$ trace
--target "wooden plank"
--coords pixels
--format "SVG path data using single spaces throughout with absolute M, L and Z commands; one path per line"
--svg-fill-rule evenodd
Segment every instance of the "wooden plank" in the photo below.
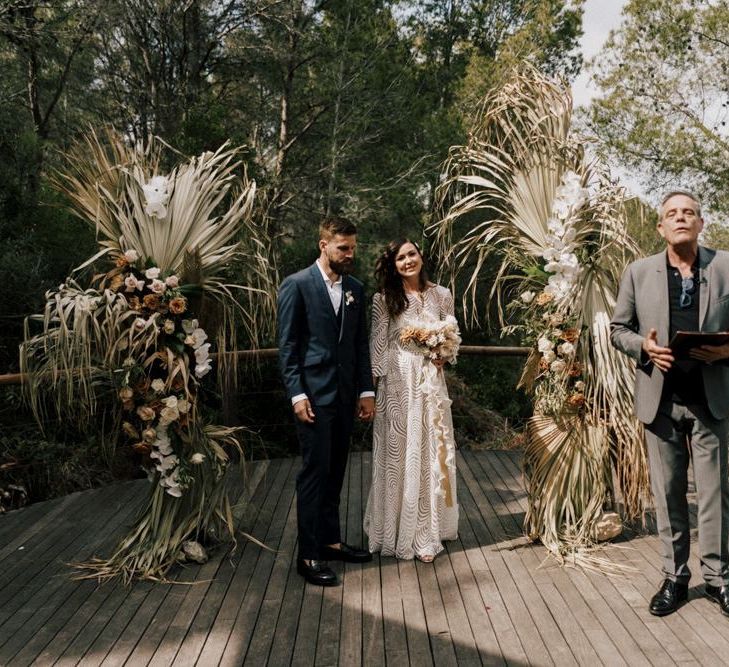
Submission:
M 362 629 L 363 635 L 362 660 L 364 665 L 385 665 L 384 623 L 383 619 L 382 586 L 380 577 L 379 554 L 374 554 L 372 562 L 362 565 L 362 584 L 363 588 L 362 601 L 363 625 Z M 371 452 L 361 452 L 361 466 L 362 464 L 361 483 L 362 512 L 360 523 L 362 527 L 371 483 L 372 469 Z M 364 531 L 362 531 L 362 546 L 366 547 Z
M 284 590 L 281 598 L 274 630 L 268 629 L 272 636 L 269 658 L 267 664 L 274 665 L 290 664 L 292 649 L 295 643 L 305 586 L 307 586 L 303 578 L 297 573 L 295 563 L 295 548 L 281 562 L 287 566 L 287 576 Z M 280 572 L 281 577 L 286 576 L 286 572 Z M 293 519 L 295 523 L 295 512 Z M 254 665 L 253 661 L 248 663 Z
M 280 476 L 270 494 L 270 499 L 267 503 L 269 511 L 265 511 L 260 514 L 254 532 L 270 548 L 259 551 L 245 594 L 240 601 L 238 613 L 220 661 L 219 665 L 240 665 L 247 653 L 266 590 L 269 584 L 276 552 L 269 550 L 280 548 L 286 521 L 295 492 L 295 478 L 293 461 L 289 460 L 283 464 Z M 256 551 L 249 549 L 244 557 L 252 563 Z
M 220 569 L 230 569 L 227 556 L 230 552 L 230 547 L 226 547 L 223 553 L 216 554 L 206 563 L 201 566 L 196 577 L 195 585 L 188 587 L 183 599 L 160 641 L 158 646 L 148 663 L 151 666 L 166 666 L 172 664 L 190 628 L 193 623 L 211 585 L 218 575 L 225 576 Z M 244 500 L 249 495 L 242 479 L 237 482 L 235 490 L 236 496 L 233 500 L 234 507 L 240 499 Z M 237 531 L 240 516 L 234 517 L 235 527 Z M 238 549 L 249 545 L 244 542 L 237 544 Z M 237 509 L 237 515 L 243 514 L 243 506 Z M 255 544 L 255 549 L 260 548 Z M 268 522 L 266 517 L 264 523 Z
M 704 597 L 704 586 L 703 582 L 694 585 L 689 592 L 689 603 L 683 607 L 680 612 L 684 616 L 691 627 L 701 633 L 703 637 L 712 637 L 707 643 L 717 652 L 723 653 L 729 650 L 725 643 L 729 636 L 729 625 L 720 613 L 718 606 Z M 655 574 L 648 578 L 654 582 L 660 582 L 664 576 L 661 570 L 662 556 L 662 547 L 659 539 L 655 533 L 643 538 L 646 548 L 640 551 Z M 694 583 L 702 577 L 700 565 L 696 510 L 695 504 L 691 503 L 691 553 L 689 561 L 689 566 L 693 574 Z M 714 633 L 717 637 L 716 646 L 713 638 Z
M 347 665 L 360 665 L 362 660 L 362 565 L 345 563 L 342 581 L 342 612 L 341 621 L 339 663 Z M 350 458 L 346 530 L 344 534 L 344 541 L 359 547 L 363 543 L 362 534 L 361 456 L 355 455 Z
M 485 664 L 493 663 L 499 664 L 499 659 L 516 664 L 526 664 L 527 658 L 516 630 L 497 585 L 494 575 L 487 561 L 471 524 L 471 519 L 476 516 L 481 523 L 481 518 L 468 488 L 464 481 L 460 469 L 466 464 L 459 454 L 456 459 L 459 470 L 458 500 L 460 506 L 459 539 L 474 580 L 477 584 L 483 610 L 493 628 L 498 647 L 492 654 L 487 648 L 488 656 L 483 660 Z M 478 600 L 474 607 L 478 610 Z
M 286 588 L 288 574 L 290 570 L 296 548 L 297 532 L 295 494 L 291 500 L 285 519 L 284 529 L 277 553 L 273 555 L 273 566 L 246 656 L 246 663 L 253 665 L 262 665 L 267 663 L 269 654 L 274 638 L 275 630 Z M 290 482 L 295 483 L 295 477 L 300 465 L 298 458 L 290 470 Z
M 343 594 L 344 564 L 340 562 L 330 562 L 329 565 L 337 575 L 340 585 L 333 587 L 325 587 L 322 592 L 321 611 L 318 619 L 318 629 L 315 644 L 315 664 L 319 667 L 337 665 L 339 660 L 341 630 L 343 603 Z M 340 506 L 339 511 L 342 539 L 347 540 L 347 523 L 350 498 L 350 484 L 351 462 L 347 468 L 340 497 Z M 302 641 L 297 635 L 297 642 Z M 350 460 L 354 454 L 350 453 Z
M 550 574 L 552 581 L 569 609 L 602 662 L 619 665 L 627 664 L 611 636 L 605 629 L 573 582 L 565 573 L 565 567 L 553 567 Z M 493 455 L 487 458 L 481 457 L 480 463 L 483 469 L 488 466 L 490 478 L 498 490 L 504 504 L 512 513 L 527 509 L 526 495 L 520 481 L 516 480 L 504 470 L 498 455 Z M 650 664 L 639 650 L 633 655 L 631 664 Z M 616 638 L 620 638 L 625 634 L 622 626 L 618 623 L 619 631 Z
M 434 658 L 429 636 L 429 628 L 425 612 L 415 561 L 411 560 L 395 560 L 399 576 L 401 598 L 405 623 L 409 660 L 411 665 L 434 665 Z M 384 567 L 390 567 L 389 563 L 383 567 L 383 581 L 391 577 L 386 577 Z
M 108 647 L 102 650 L 103 642 L 97 643 L 99 636 L 107 625 L 113 619 L 118 622 L 120 616 L 128 618 L 121 606 L 125 604 L 127 598 L 138 600 L 139 595 L 133 596 L 133 592 L 137 585 L 125 586 L 118 580 L 107 584 L 93 593 L 87 602 L 91 604 L 99 593 L 106 591 L 93 611 L 86 612 L 83 607 L 71 618 L 45 650 L 49 655 L 38 659 L 50 661 L 50 655 L 62 655 L 54 664 L 76 664 L 81 656 L 84 656 L 91 646 L 96 644 L 96 650 L 83 662 L 87 663 L 100 664 L 108 651 Z M 241 489 L 231 489 L 231 493 L 239 494 Z M 135 611 L 138 605 L 131 602 Z
M 83 651 L 79 653 L 70 648 L 74 641 L 86 628 L 88 624 L 92 623 L 97 619 L 100 610 L 114 592 L 125 589 L 122 583 L 116 581 L 105 583 L 96 587 L 91 593 L 86 600 L 60 629 L 53 638 L 35 658 L 36 664 L 45 665 L 57 665 L 62 662 L 65 655 L 68 663 L 68 658 L 73 655 L 73 664 L 76 664 Z M 67 603 L 65 603 L 62 611 L 66 611 Z
M 0 567 L 2 567 L 2 560 L 21 546 L 33 535 L 38 533 L 46 524 L 51 523 L 52 519 L 47 519 L 48 515 L 57 516 L 63 512 L 62 506 L 72 501 L 70 494 L 52 500 L 37 502 L 19 509 L 4 513 L 0 513 Z
M 469 564 L 461 539 L 447 543 L 448 555 L 463 603 L 465 614 L 472 633 L 478 655 L 482 664 L 505 665 L 487 607 L 482 599 L 479 588 Z M 448 619 L 452 634 L 456 637 L 453 620 L 449 613 Z
M 561 568 L 557 575 L 568 577 L 614 642 L 621 655 L 629 665 L 664 664 L 674 663 L 671 657 L 650 634 L 635 613 L 606 581 L 606 575 L 598 572 L 587 572 L 577 568 Z M 513 492 L 522 489 L 522 482 L 520 471 L 514 465 L 513 459 L 500 452 L 494 452 L 488 460 L 495 472 L 499 474 L 506 487 Z M 528 505 L 526 497 L 522 495 L 519 501 L 521 508 L 526 511 Z
M 121 630 L 102 663 L 106 667 L 119 666 L 126 663 L 138 645 L 145 632 L 154 622 L 154 617 L 158 610 L 165 602 L 173 587 L 176 587 L 174 583 L 168 584 L 157 584 L 147 595 L 132 618 Z M 171 582 L 176 582 L 183 572 L 179 571 L 171 575 Z M 275 461 L 271 466 L 276 467 Z
M 436 580 L 442 602 L 444 616 L 447 623 L 451 643 L 456 655 L 456 661 L 458 665 L 480 665 L 481 661 L 473 633 L 461 594 L 459 583 L 456 578 L 452 564 L 447 551 L 443 551 L 435 560 L 432 567 L 423 569 L 435 570 Z M 437 652 L 434 647 L 434 655 L 437 662 Z M 431 632 L 431 642 L 433 641 Z
M 543 599 L 532 578 L 515 553 L 498 547 L 500 542 L 510 542 L 515 535 L 514 531 L 506 533 L 498 516 L 498 510 L 492 503 L 493 491 L 485 481 L 481 487 L 470 466 L 472 459 L 467 455 L 463 455 L 461 470 L 464 482 L 473 499 L 473 505 L 467 503 L 465 507 L 473 513 L 470 517 L 471 525 L 503 599 L 528 659 L 539 664 L 552 664 L 556 654 L 558 664 L 574 664 L 575 658 L 557 625 L 548 606 Z
M 135 583 L 131 586 L 118 585 L 101 608 L 89 623 L 88 631 L 79 634 L 65 650 L 58 660 L 55 667 L 72 667 L 78 664 L 80 660 L 84 667 L 91 667 L 102 663 L 116 640 L 137 612 L 149 593 L 157 586 L 149 581 Z
M 636 571 L 635 565 L 642 560 L 640 553 L 644 548 L 642 540 L 631 541 L 631 547 L 627 552 L 624 548 L 606 547 L 609 555 L 615 562 L 632 568 L 634 572 L 629 572 L 622 576 L 612 576 L 610 582 L 634 611 L 635 615 L 642 619 L 644 627 L 652 634 L 659 645 L 677 662 L 690 662 L 697 659 L 695 652 L 709 660 L 714 658 L 701 647 L 704 642 L 691 636 L 694 632 L 679 624 L 679 637 L 675 630 L 669 627 L 669 623 L 676 624 L 676 619 L 681 612 L 667 618 L 659 618 L 650 615 L 647 610 L 648 601 L 655 591 L 647 580 L 644 572 Z M 689 650 L 692 646 L 694 651 Z
M 431 664 L 431 653 L 426 635 L 419 643 L 415 642 L 409 659 L 409 652 L 407 629 L 411 625 L 411 633 L 417 633 L 417 629 L 421 628 L 425 632 L 425 621 L 421 605 L 414 604 L 414 612 L 417 618 L 406 618 L 398 562 L 394 557 L 382 557 L 377 553 L 373 562 L 377 562 L 382 589 L 381 596 L 385 658 L 385 663 L 396 665 L 407 664 L 409 660 L 411 664 Z M 417 588 L 417 579 L 413 568 L 414 583 Z M 419 593 L 416 588 L 417 598 Z
M 73 581 L 66 561 L 75 562 L 86 560 L 99 548 L 112 548 L 116 538 L 115 532 L 119 525 L 136 511 L 136 503 L 132 502 L 135 490 L 133 485 L 126 485 L 120 489 L 114 488 L 113 492 L 119 492 L 114 498 L 107 500 L 92 514 L 77 517 L 84 538 L 71 545 L 43 569 L 39 587 L 33 587 L 33 593 L 27 597 L 23 592 L 19 595 L 21 607 L 15 610 L 12 616 L 2 627 L 2 634 L 9 638 L 0 649 L 0 664 L 7 664 L 17 653 L 19 662 L 35 657 L 55 635 L 77 608 L 81 606 L 97 585 L 95 581 Z M 98 497 L 97 492 L 89 494 Z
M 543 636 L 556 663 L 560 663 L 564 649 L 560 646 L 559 633 L 564 637 L 571 651 L 579 663 L 599 661 L 598 653 L 570 605 L 574 592 L 569 587 L 565 590 L 555 585 L 553 575 L 547 572 L 542 565 L 548 553 L 541 546 L 531 545 L 521 538 L 518 548 L 511 551 L 512 556 L 505 560 L 511 564 L 521 563 L 525 575 L 524 580 L 531 578 L 557 628 L 551 637 Z M 479 473 L 489 485 L 488 496 L 492 505 L 497 511 L 504 530 L 511 534 L 522 531 L 521 519 L 517 521 L 515 514 L 521 517 L 521 510 L 517 501 L 509 496 L 502 481 L 494 473 L 491 461 L 486 459 L 481 455 L 469 455 L 475 475 Z M 599 640 L 601 644 L 611 643 L 604 631 Z M 602 630 L 598 624 L 592 623 L 591 632 L 598 632 Z M 514 569 L 515 579 L 519 578 L 519 569 Z M 524 497 L 525 493 L 520 487 L 519 492 Z M 545 627 L 540 624 L 540 631 Z M 550 617 L 545 617 L 548 623 Z
M 609 636 L 585 604 L 581 597 L 569 580 L 562 577 L 561 567 L 546 556 L 546 551 L 533 545 L 519 549 L 522 561 L 527 569 L 537 573 L 541 563 L 542 571 L 547 577 L 540 580 L 534 578 L 558 625 L 560 630 L 570 643 L 572 649 L 579 661 L 595 658 L 602 655 L 605 660 L 620 663 L 620 655 Z M 521 519 L 517 522 L 515 517 L 523 515 L 521 502 L 526 503 L 526 492 L 520 482 L 509 487 L 509 480 L 505 480 L 497 474 L 498 458 L 493 456 L 488 459 L 481 457 L 475 457 L 484 473 L 490 480 L 506 511 L 502 515 L 505 521 L 511 520 L 511 526 L 522 530 Z M 549 571 L 544 567 L 544 556 L 551 567 Z M 541 552 L 540 557 L 536 554 L 537 549 Z
M 253 570 L 261 554 L 261 547 L 249 541 L 244 541 L 243 545 L 235 559 L 234 563 L 221 582 L 223 586 L 213 592 L 219 601 L 213 621 L 206 617 L 207 634 L 201 647 L 199 643 L 201 638 L 195 640 L 198 653 L 197 662 L 203 665 L 219 663 L 231 638 L 231 634 L 250 583 Z M 250 524 L 249 532 L 258 539 L 265 539 L 266 532 L 280 494 L 288 475 L 291 465 L 291 460 L 273 460 L 264 479 L 259 485 L 251 505 L 253 512 L 249 518 Z
M 234 574 L 235 570 L 229 556 L 221 563 L 216 575 L 210 583 L 177 653 L 168 664 L 191 665 L 197 661 L 215 621 Z M 233 511 L 238 514 L 246 513 L 248 523 L 256 516 L 255 511 L 264 503 L 265 491 L 270 485 L 265 482 L 269 477 L 269 461 L 257 461 L 252 467 L 245 490 L 238 501 L 239 505 Z M 237 550 L 246 549 L 247 537 L 239 535 Z M 235 524 L 239 530 L 239 521 Z
M 42 583 L 44 569 L 61 558 L 68 560 L 80 535 L 88 535 L 88 529 L 94 522 L 93 512 L 89 511 L 97 505 L 100 498 L 105 498 L 105 489 L 96 489 L 88 492 L 72 494 L 62 513 L 46 521 L 42 520 L 40 530 L 29 538 L 23 545 L 23 549 L 17 548 L 3 560 L 0 578 L 0 626 L 14 612 L 20 599 L 18 593 L 22 588 L 26 588 L 25 595 L 30 597 L 31 591 L 28 587 L 37 589 Z M 124 486 L 118 487 L 121 493 Z
M 705 664 L 719 664 L 729 652 L 729 640 L 726 620 L 721 618 L 715 605 L 706 600 L 702 600 L 700 591 L 691 590 L 689 600 L 680 610 L 662 620 L 695 658 Z M 633 553 L 635 557 L 631 562 L 643 575 L 636 586 L 643 596 L 645 613 L 647 613 L 648 602 L 657 589 L 664 576 L 660 569 L 661 559 L 660 544 L 657 536 L 646 536 L 636 543 L 639 545 Z M 711 617 L 715 620 L 724 621 L 724 628 L 720 625 L 718 630 L 710 621 Z

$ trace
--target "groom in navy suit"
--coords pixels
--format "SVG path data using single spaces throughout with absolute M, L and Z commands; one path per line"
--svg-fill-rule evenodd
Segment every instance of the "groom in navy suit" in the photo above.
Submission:
M 353 268 L 356 243 L 356 227 L 344 218 L 324 219 L 319 230 L 320 256 L 313 265 L 286 278 L 280 286 L 278 302 L 279 363 L 286 390 L 293 407 L 302 458 L 302 468 L 297 477 L 297 508 L 299 547 L 297 570 L 310 583 L 327 586 L 337 584 L 337 576 L 326 564 L 326 560 L 343 560 L 349 562 L 365 562 L 371 559 L 369 551 L 342 543 L 339 520 L 339 504 L 355 413 L 364 421 L 373 420 L 375 405 L 366 322 L 364 290 L 362 284 L 350 275 Z

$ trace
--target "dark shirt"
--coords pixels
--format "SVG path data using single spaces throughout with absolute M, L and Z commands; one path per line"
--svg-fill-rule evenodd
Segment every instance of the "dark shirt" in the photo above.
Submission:
M 691 294 L 691 304 L 681 308 L 682 278 L 679 270 L 667 263 L 668 290 L 670 309 L 670 330 L 669 341 L 677 331 L 699 331 L 699 313 L 700 283 L 698 263 L 698 257 L 692 268 L 694 288 Z M 676 403 L 687 405 L 696 404 L 705 404 L 706 400 L 701 370 L 701 363 L 695 360 L 676 360 L 664 379 L 663 399 L 670 399 Z

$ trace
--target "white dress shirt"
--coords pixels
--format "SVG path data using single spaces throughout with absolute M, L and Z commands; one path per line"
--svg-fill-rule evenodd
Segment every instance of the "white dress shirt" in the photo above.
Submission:
M 318 260 L 317 259 L 316 264 L 319 269 L 327 289 L 335 314 L 338 315 L 342 299 L 342 276 L 338 274 L 337 281 L 332 282 L 325 272 Z
M 320 271 L 326 287 L 334 310 L 338 316 L 342 301 L 342 275 L 338 276 L 337 280 L 333 282 L 327 275 L 317 259 L 316 264 Z M 309 397 L 304 393 L 292 397 L 291 402 L 294 405 L 302 400 L 306 399 Z M 360 392 L 360 398 L 371 397 L 375 397 L 375 392 L 369 391 Z

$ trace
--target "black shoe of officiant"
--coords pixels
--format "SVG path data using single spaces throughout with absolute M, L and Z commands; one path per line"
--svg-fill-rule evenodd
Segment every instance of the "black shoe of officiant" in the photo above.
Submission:
M 319 560 L 310 560 L 308 565 L 304 559 L 297 559 L 297 572 L 304 577 L 306 581 L 314 585 L 325 586 L 334 586 L 338 584 L 338 580 L 336 575 L 326 564 L 326 562 Z
M 659 590 L 653 597 L 650 602 L 649 611 L 653 616 L 666 616 L 676 611 L 679 607 L 681 603 L 687 601 L 688 591 L 688 585 L 677 582 L 669 579 L 665 579 Z
M 362 563 L 372 561 L 372 555 L 366 550 L 350 546 L 341 542 L 340 548 L 326 547 L 322 547 L 322 557 L 327 560 L 338 560 L 353 563 Z
M 719 604 L 720 608 L 722 614 L 729 617 L 729 585 L 724 585 L 720 587 L 705 584 L 705 593 L 708 598 Z

